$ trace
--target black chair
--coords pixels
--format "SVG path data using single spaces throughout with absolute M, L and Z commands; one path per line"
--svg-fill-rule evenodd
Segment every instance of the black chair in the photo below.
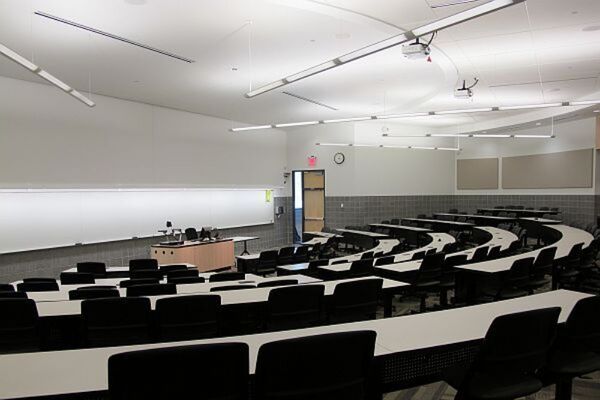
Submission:
M 216 336 L 218 332 L 219 320 L 219 310 L 221 303 L 220 295 L 192 295 L 190 296 L 178 296 L 159 299 L 156 301 L 155 312 L 156 333 L 159 341 L 178 341 L 207 338 Z
M 0 325 L 0 352 L 5 353 L 35 351 L 40 349 L 40 338 L 38 328 L 38 314 L 35 301 L 30 299 L 16 298 L 0 298 L 0 319 L 2 322 Z
M 18 298 L 27 299 L 28 297 L 26 292 L 12 291 L 0 291 L 0 299 L 5 299 Z
M 167 281 L 169 281 L 174 278 L 185 277 L 199 277 L 199 271 L 197 270 L 189 269 L 191 270 L 185 269 L 187 270 L 178 270 L 167 272 Z
M 209 278 L 209 282 L 213 282 L 234 281 L 241 281 L 245 279 L 245 273 L 241 272 L 221 272 L 223 273 L 218 273 L 210 275 Z
M 130 271 L 130 278 L 133 279 L 147 279 L 162 280 L 163 276 L 163 272 L 157 269 L 136 269 Z
M 425 257 L 426 253 L 426 251 L 417 251 L 412 254 L 411 260 L 421 260 Z
M 314 326 L 318 325 L 321 321 L 322 304 L 324 293 L 324 285 L 297 285 L 284 287 L 270 289 L 266 310 L 265 327 L 268 331 L 296 329 Z
M 79 262 L 76 266 L 77 272 L 88 273 L 92 273 L 95 277 L 100 278 L 104 278 L 107 274 L 106 267 L 105 263 L 99 262 Z
M 163 274 L 167 275 L 172 272 L 179 271 L 185 271 L 189 270 L 193 271 L 196 269 L 188 269 L 188 266 L 185 264 L 171 264 L 167 265 L 162 265 L 158 268 Z
M 374 254 L 373 251 L 367 251 L 363 253 L 362 252 L 360 260 L 372 259 L 374 258 Z
M 229 285 L 213 287 L 210 290 L 210 292 L 226 291 L 237 290 L 251 289 L 255 289 L 256 287 L 255 285 L 247 284 L 242 284 L 238 285 Z
M 285 265 L 292 264 L 294 259 L 295 249 L 294 247 L 284 247 L 279 250 L 278 255 L 277 261 L 278 265 Z
M 534 257 L 529 257 L 515 260 L 511 266 L 509 271 L 503 273 L 497 286 L 490 291 L 488 290 L 486 294 L 496 300 L 503 300 L 526 296 L 530 293 L 528 288 L 531 270 L 534 262 Z
M 56 281 L 56 279 L 52 278 L 38 277 L 35 277 L 31 278 L 24 278 L 22 281 L 26 283 L 30 283 L 34 282 L 39 283 L 39 282 L 50 283 L 55 283 Z
M 595 296 L 579 300 L 573 308 L 564 326 L 559 327 L 557 339 L 551 354 L 546 371 L 551 378 L 551 382 L 556 382 L 555 400 L 566 400 L 571 399 L 572 385 L 573 378 L 600 370 L 600 318 L 600 297 Z
M 355 281 L 343 282 L 338 283 L 335 287 L 333 295 L 329 300 L 328 305 L 328 321 L 331 323 L 341 323 L 375 319 L 377 310 L 378 302 L 380 298 L 383 284 L 383 279 L 363 279 Z
M 299 263 L 308 262 L 309 260 L 309 246 L 301 246 L 297 247 L 293 258 L 292 263 Z
M 79 300 L 90 299 L 107 298 L 111 298 L 120 297 L 119 291 L 115 288 L 110 289 L 108 288 L 95 288 L 91 287 L 89 288 L 82 288 L 74 289 L 69 291 L 69 300 Z
M 14 292 L 15 290 L 14 286 L 11 284 L 0 284 L 0 291 L 3 291 Z
M 127 288 L 126 293 L 126 297 L 145 296 L 171 295 L 177 293 L 176 285 L 173 283 L 158 284 L 154 283 L 154 284 L 133 285 Z
M 59 291 L 59 284 L 55 281 L 31 281 L 29 282 L 22 282 L 17 284 L 17 291 L 28 292 L 34 292 L 55 291 Z
M 262 276 L 273 273 L 276 271 L 278 260 L 278 252 L 275 250 L 268 250 L 266 251 L 262 251 L 259 256 L 255 271 L 255 273 Z
M 282 279 L 280 280 L 275 280 L 263 282 L 257 284 L 257 287 L 271 287 L 284 286 L 295 285 L 299 284 L 297 279 Z
M 439 286 L 440 292 L 440 307 L 445 308 L 449 306 L 448 295 L 448 291 L 455 289 L 456 284 L 455 279 L 456 272 L 454 268 L 455 266 L 467 264 L 468 263 L 466 254 L 460 254 L 456 255 L 451 255 L 446 257 L 443 264 L 442 269 L 442 273 L 440 282 Z
M 95 284 L 95 279 L 93 273 L 71 272 L 62 272 L 60 275 L 60 280 L 62 285 L 75 284 Z
M 540 250 L 530 270 L 530 278 L 527 286 L 531 294 L 535 290 L 550 284 L 552 280 L 546 277 L 553 274 L 553 266 L 557 248 L 555 247 L 551 247 Z
M 535 393 L 542 388 L 542 383 L 536 375 L 537 371 L 544 366 L 547 359 L 547 355 L 555 337 L 558 317 L 561 309 L 556 307 L 523 312 L 505 315 L 498 317 L 492 322 L 487 332 L 480 350 L 475 360 L 469 365 L 458 365 L 446 371 L 444 375 L 444 380 L 458 391 L 455 399 L 484 400 L 501 400 L 514 399 Z
M 174 277 L 168 278 L 167 283 L 180 284 L 190 284 L 201 283 L 205 283 L 205 278 L 197 276 L 190 276 L 186 277 Z
M 579 275 L 579 267 L 581 263 L 581 259 L 583 243 L 576 243 L 571 249 L 568 255 L 560 261 L 556 274 L 556 281 L 557 287 L 570 287 L 575 285 Z
M 426 300 L 429 294 L 435 293 L 439 293 L 442 276 L 442 269 L 444 264 L 445 254 L 443 253 L 436 253 L 425 256 L 416 275 L 411 287 L 412 294 L 420 298 L 420 312 L 426 312 Z
M 188 228 L 186 228 L 184 232 L 187 240 L 196 240 L 199 238 L 198 233 L 196 229 L 192 227 Z
M 475 263 L 483 261 L 485 261 L 488 255 L 489 247 L 485 246 L 481 246 L 476 248 L 470 261 L 471 263 Z
M 157 270 L 159 266 L 158 265 L 158 261 L 155 259 L 133 259 L 129 261 L 129 268 L 130 272 L 135 270 L 144 269 L 152 269 Z
M 154 279 L 127 279 L 129 280 L 124 280 L 119 283 L 119 287 L 122 288 L 127 288 L 131 286 L 139 285 L 154 284 L 158 284 L 160 280 Z
M 246 343 L 219 343 L 213 344 L 171 347 L 114 354 L 108 359 L 108 385 L 110 400 L 135 400 L 152 399 L 161 400 L 184 399 L 227 400 L 248 400 L 249 362 L 249 349 Z
M 371 380 L 376 333 L 372 331 L 354 331 L 297 338 L 266 343 L 261 346 L 258 353 L 255 376 L 255 391 L 257 399 L 282 400 L 299 400 L 304 399 L 319 400 L 336 399 L 359 400 L 367 399 L 372 389 Z
M 120 345 L 146 343 L 150 338 L 150 300 L 146 297 L 120 298 L 110 298 L 83 300 L 81 304 L 81 311 L 85 344 L 89 347 L 114 346 Z
M 373 269 L 373 259 L 361 259 L 352 262 L 350 266 L 349 275 L 353 277 L 357 277 L 366 276 L 372 275 Z
M 495 259 L 500 258 L 501 254 L 501 246 L 495 246 L 490 248 L 488 253 L 487 255 L 487 259 L 491 260 Z
M 395 257 L 393 256 L 385 256 L 375 260 L 375 266 L 379 266 L 393 264 L 395 260 Z

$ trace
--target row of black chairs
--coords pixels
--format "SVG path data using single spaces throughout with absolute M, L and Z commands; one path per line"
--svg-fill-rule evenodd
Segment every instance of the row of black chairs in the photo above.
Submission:
M 144 343 L 151 341 L 167 341 L 196 339 L 216 336 L 219 331 L 219 314 L 222 309 L 220 296 L 208 294 L 165 297 L 156 300 L 154 313 L 151 309 L 150 299 L 146 297 L 124 297 L 89 299 L 81 302 L 82 334 L 84 345 L 91 347 Z M 339 283 L 335 288 L 333 295 L 325 299 L 323 285 L 293 285 L 274 288 L 270 291 L 263 315 L 258 317 L 261 331 L 272 331 L 303 328 L 326 324 L 375 319 L 382 288 L 383 279 L 365 279 Z M 0 319 L 4 322 L 0 328 L 0 350 L 4 352 L 38 350 L 40 341 L 39 334 L 39 320 L 35 301 L 28 299 L 0 299 Z M 127 290 L 138 287 L 134 285 Z
M 225 343 L 156 349 L 122 353 L 111 356 L 108 363 L 109 391 L 112 399 L 156 398 L 154 399 L 201 397 L 205 399 L 258 399 L 281 400 L 318 399 L 368 399 L 379 391 L 376 381 L 374 351 L 376 333 L 372 331 L 357 331 L 327 334 L 282 340 L 263 344 L 258 351 L 253 385 L 249 383 L 249 347 L 243 343 Z M 564 325 L 558 326 L 560 308 L 549 308 L 504 315 L 493 320 L 473 361 L 460 363 L 444 371 L 443 379 L 457 390 L 456 399 L 489 400 L 501 400 L 518 398 L 534 394 L 545 386 L 556 383 L 556 399 L 571 399 L 572 378 L 600 370 L 600 297 L 590 297 L 577 302 Z

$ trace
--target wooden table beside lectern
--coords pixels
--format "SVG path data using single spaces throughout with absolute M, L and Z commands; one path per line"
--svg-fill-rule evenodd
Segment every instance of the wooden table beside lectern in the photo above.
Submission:
M 230 239 L 215 240 L 203 242 L 195 241 L 187 241 L 179 245 L 163 245 L 159 244 L 151 246 L 151 257 L 158 260 L 158 264 L 167 264 L 188 263 L 196 265 L 198 269 L 202 272 L 228 268 L 235 264 L 234 251 L 234 242 Z

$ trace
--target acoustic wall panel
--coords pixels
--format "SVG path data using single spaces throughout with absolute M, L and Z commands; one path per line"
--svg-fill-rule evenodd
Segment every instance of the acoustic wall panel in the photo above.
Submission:
M 457 160 L 457 189 L 462 190 L 498 189 L 499 179 L 498 180 L 499 168 L 499 162 L 498 158 L 484 158 L 482 159 L 461 159 Z
M 507 189 L 546 189 L 569 188 L 591 188 L 593 184 L 593 149 L 579 150 L 542 154 L 512 157 L 503 157 L 502 162 L 502 188 Z

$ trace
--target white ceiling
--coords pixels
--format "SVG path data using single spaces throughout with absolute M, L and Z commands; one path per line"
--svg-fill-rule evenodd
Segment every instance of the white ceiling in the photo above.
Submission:
M 178 0 L 0 0 L 0 42 L 24 55 L 69 84 L 86 93 L 91 81 L 91 92 L 256 124 L 338 118 L 361 115 L 571 100 L 588 96 L 600 90 L 600 0 L 533 0 L 443 31 L 434 42 L 432 62 L 404 59 L 397 47 L 251 99 L 243 98 L 251 84 L 256 87 L 368 44 L 484 2 L 438 8 L 430 8 L 448 0 Z M 42 11 L 196 60 L 190 64 L 34 15 L 37 10 Z M 436 127 L 447 125 L 478 123 L 500 117 L 495 113 L 464 116 L 421 118 L 413 122 Z M 481 79 L 472 101 L 454 99 L 451 92 L 460 79 L 472 80 L 475 76 Z M 40 79 L 7 60 L 0 58 L 0 75 L 35 81 Z M 338 109 L 333 110 L 288 96 L 284 90 Z

